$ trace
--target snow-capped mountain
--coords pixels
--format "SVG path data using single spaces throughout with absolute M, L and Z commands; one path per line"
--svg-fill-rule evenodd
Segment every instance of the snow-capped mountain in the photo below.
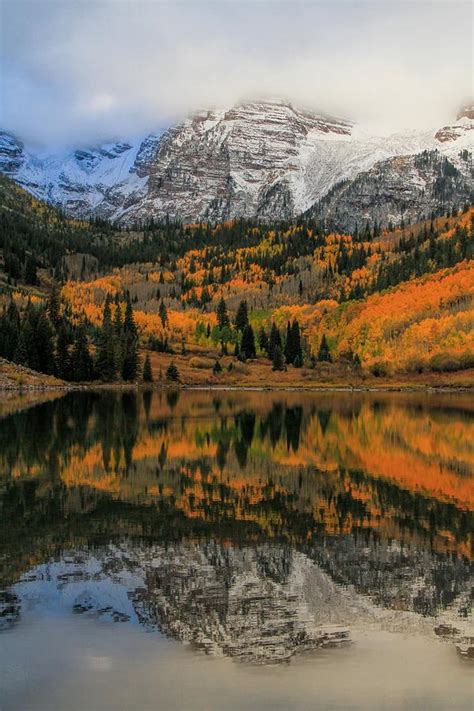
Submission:
M 385 543 L 369 546 L 362 541 L 337 537 L 303 553 L 283 544 L 262 543 L 254 547 L 234 547 L 216 542 L 152 544 L 127 541 L 90 548 L 77 548 L 28 570 L 8 590 L 0 590 L 0 632 L 37 614 L 80 614 L 104 621 L 137 624 L 191 644 L 199 650 L 253 664 L 287 662 L 298 652 L 325 647 L 329 630 L 335 633 L 339 624 L 354 631 L 375 625 L 395 631 L 432 633 L 433 623 L 448 611 L 455 624 L 472 623 L 468 562 L 448 559 L 442 564 L 434 554 Z M 450 597 L 444 588 L 448 579 L 450 586 Z
M 152 134 L 140 140 L 103 145 L 87 150 L 74 150 L 65 155 L 41 156 L 31 151 L 19 140 L 6 133 L 0 133 L 0 170 L 38 197 L 46 200 L 77 216 L 99 215 L 126 223 L 167 216 L 185 221 L 206 220 L 215 221 L 240 217 L 255 217 L 265 220 L 294 217 L 320 202 L 338 183 L 352 181 L 381 162 L 400 156 L 412 156 L 423 151 L 438 151 L 460 170 L 463 196 L 472 188 L 471 150 L 474 144 L 474 110 L 467 106 L 452 124 L 433 131 L 413 131 L 384 136 L 374 135 L 349 121 L 298 109 L 283 101 L 242 103 L 226 110 L 201 111 L 163 133 Z M 382 222 L 386 215 L 381 207 Z M 407 182 L 414 177 L 408 172 Z

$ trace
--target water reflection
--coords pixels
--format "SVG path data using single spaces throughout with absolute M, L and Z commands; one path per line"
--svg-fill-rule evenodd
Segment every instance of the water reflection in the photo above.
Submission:
M 329 625 L 383 625 L 391 629 L 432 628 L 434 619 L 470 621 L 471 609 L 474 488 L 474 411 L 468 397 L 277 393 L 112 392 L 76 393 L 6 417 L 0 421 L 0 547 L 3 593 L 0 603 L 5 623 L 17 624 L 24 608 L 41 601 L 87 615 L 151 626 L 206 650 L 253 662 L 287 660 L 295 653 L 325 646 Z

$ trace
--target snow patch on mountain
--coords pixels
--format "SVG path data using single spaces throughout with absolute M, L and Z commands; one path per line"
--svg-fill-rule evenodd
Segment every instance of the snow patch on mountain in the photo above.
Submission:
M 28 149 L 21 141 L 6 133 L 0 133 L 0 171 L 11 177 L 36 196 L 50 202 L 79 217 L 98 215 L 125 223 L 168 216 L 186 221 L 231 219 L 236 217 L 289 218 L 307 210 L 327 195 L 336 184 L 354 179 L 380 162 L 397 156 L 412 155 L 436 149 L 445 155 L 462 170 L 466 170 L 466 160 L 460 160 L 459 153 L 464 150 L 472 151 L 474 144 L 474 119 L 469 111 L 462 112 L 453 124 L 434 131 L 408 131 L 382 136 L 352 122 L 296 108 L 284 101 L 264 102 L 252 101 L 219 110 L 202 110 L 163 133 L 154 133 L 143 138 L 104 144 L 94 148 L 72 150 L 59 155 L 43 156 Z

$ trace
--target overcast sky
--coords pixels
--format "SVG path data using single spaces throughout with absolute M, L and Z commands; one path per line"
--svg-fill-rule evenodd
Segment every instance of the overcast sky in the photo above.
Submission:
M 194 109 L 228 105 L 242 98 L 281 97 L 301 106 L 391 126 L 438 126 L 451 119 L 458 107 L 472 93 L 472 7 L 470 1 L 440 0 L 311 1 L 232 1 L 206 2 L 199 0 L 161 2 L 153 0 L 0 0 L 1 22 L 0 126 L 21 136 L 47 145 L 78 144 L 137 135 L 162 128 Z

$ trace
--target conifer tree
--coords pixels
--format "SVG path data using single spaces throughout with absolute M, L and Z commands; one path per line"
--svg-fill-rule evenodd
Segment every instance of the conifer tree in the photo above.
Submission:
M 294 352 L 293 341 L 293 333 L 289 320 L 287 324 L 285 344 L 284 351 L 285 359 L 287 364 L 292 364 L 295 356 Z
M 252 327 L 248 324 L 244 329 L 240 346 L 240 350 L 241 356 L 244 360 L 251 359 L 256 357 L 256 353 L 254 333 Z
M 56 285 L 54 284 L 51 291 L 48 301 L 47 310 L 49 318 L 54 327 L 57 329 L 60 321 L 60 303 L 59 294 Z
M 46 315 L 45 311 L 42 309 L 39 314 L 36 323 L 35 343 L 38 356 L 38 361 L 37 370 L 47 374 L 55 374 L 54 341 L 54 333 L 50 322 Z
M 72 355 L 72 379 L 77 382 L 85 382 L 93 379 L 93 364 L 89 349 L 87 338 L 84 325 L 80 324 L 76 330 L 73 350 Z
M 242 300 L 239 304 L 235 319 L 235 326 L 237 330 L 243 332 L 245 328 L 249 325 L 248 312 L 248 305 L 246 300 Z
M 282 352 L 282 344 L 281 335 L 275 323 L 273 321 L 270 333 L 269 341 L 268 354 L 269 358 L 273 360 L 274 351 L 275 347 L 279 347 Z
M 163 300 L 161 300 L 159 308 L 159 316 L 161 320 L 163 328 L 166 328 L 168 321 L 168 315 L 166 306 Z
M 58 331 L 56 349 L 56 371 L 59 378 L 66 380 L 71 380 L 71 371 L 72 367 L 70 354 L 69 351 L 69 335 L 66 327 L 64 324 L 60 324 Z
M 323 334 L 318 354 L 318 361 L 323 362 L 331 362 L 332 360 L 328 344 L 326 338 L 325 334 Z
M 149 383 L 153 382 L 153 377 L 150 358 L 149 354 L 147 354 L 144 362 L 143 373 L 143 381 Z
M 280 345 L 276 344 L 273 350 L 272 361 L 272 369 L 275 371 L 281 371 L 285 369 L 284 356 Z
M 259 330 L 258 339 L 260 350 L 268 354 L 269 344 L 269 340 L 266 332 L 262 325 Z
M 37 268 L 36 261 L 34 257 L 30 255 L 26 259 L 24 271 L 24 278 L 26 283 L 31 285 L 35 285 L 38 283 L 37 274 Z
M 176 366 L 173 361 L 168 367 L 166 371 L 166 378 L 171 381 L 174 382 L 178 382 L 180 379 L 180 375 L 177 366 Z
M 123 330 L 123 355 L 122 376 L 125 381 L 132 381 L 136 379 L 138 371 L 138 331 L 134 320 L 133 311 L 129 296 L 127 296 Z
M 291 329 L 292 349 L 292 364 L 296 367 L 301 367 L 303 364 L 303 355 L 302 351 L 300 330 L 298 321 L 294 318 Z
M 218 328 L 222 329 L 230 326 L 230 321 L 227 310 L 227 306 L 225 301 L 222 296 L 220 300 L 219 300 L 216 312 L 217 316 Z
M 116 360 L 114 330 L 111 319 L 111 303 L 109 295 L 107 295 L 103 311 L 102 327 L 99 338 L 96 362 L 96 370 L 99 378 L 105 382 L 110 382 L 114 380 L 116 376 Z

